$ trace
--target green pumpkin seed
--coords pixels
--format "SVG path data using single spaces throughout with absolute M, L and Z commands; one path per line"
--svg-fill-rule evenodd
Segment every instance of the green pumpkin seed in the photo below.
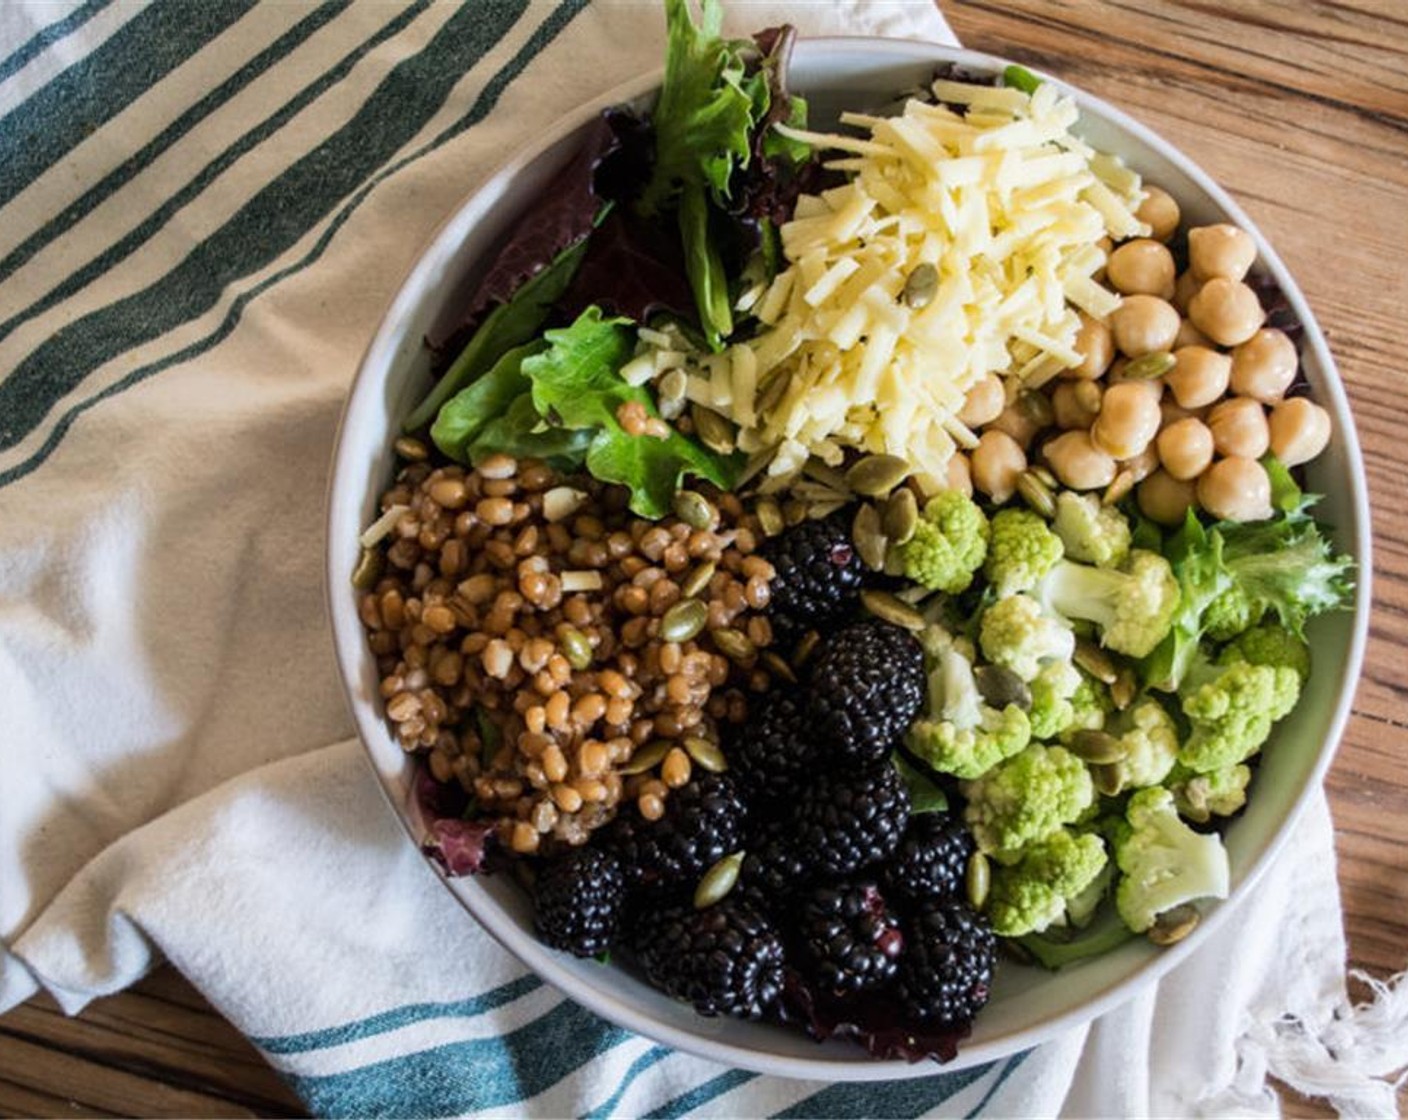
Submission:
M 1055 421 L 1054 410 L 1049 397 L 1038 389 L 1023 389 L 1018 394 L 1015 402 L 1018 409 L 1029 422 L 1039 429 L 1049 426 Z
M 718 511 L 704 496 L 695 491 L 685 489 L 677 492 L 673 501 L 673 510 L 677 517 L 692 528 L 699 530 L 711 529 L 718 523 Z
M 618 772 L 625 777 L 647 772 L 659 765 L 674 744 L 666 740 L 655 740 L 644 745 L 637 749 L 626 763 L 618 768 Z
M 689 737 L 684 740 L 683 745 L 693 761 L 707 771 L 717 773 L 727 771 L 727 761 L 718 744 L 710 740 L 698 737 Z
M 1112 685 L 1117 678 L 1118 672 L 1113 662 L 1107 654 L 1092 642 L 1080 638 L 1076 644 L 1073 659 L 1078 666 L 1106 685 Z
M 805 665 L 820 643 L 821 637 L 817 630 L 809 630 L 799 640 L 794 650 L 792 661 L 792 665 L 798 669 Z
M 785 526 L 782 512 L 776 502 L 771 499 L 764 499 L 758 502 L 755 512 L 761 528 L 765 535 L 769 537 L 777 536 L 784 530 Z
M 902 545 L 911 540 L 916 530 L 919 517 L 918 504 L 914 491 L 908 487 L 901 487 L 894 492 L 887 501 L 881 519 L 881 526 L 885 536 L 895 545 Z
M 717 564 L 713 561 L 706 561 L 693 568 L 680 585 L 681 595 L 686 599 L 695 597 L 702 592 L 712 580 L 717 570 Z
M 740 664 L 750 663 L 756 659 L 758 650 L 755 643 L 739 630 L 725 628 L 712 630 L 710 636 L 718 650 L 731 660 Z
M 1003 666 L 987 665 L 974 669 L 974 682 L 981 696 L 991 707 L 1000 709 L 1013 704 L 1027 712 L 1031 710 L 1033 701 L 1030 687 L 1013 671 Z
M 1156 945 L 1168 946 L 1183 940 L 1197 927 L 1200 921 L 1200 912 L 1191 904 L 1185 903 L 1158 915 L 1153 925 L 1147 932 L 1148 939 Z
M 1094 729 L 1080 729 L 1070 737 L 1069 748 L 1073 754 L 1090 764 L 1108 764 L 1120 762 L 1126 756 L 1126 749 L 1116 737 L 1103 731 Z
M 910 472 L 910 464 L 898 456 L 883 454 L 865 456 L 847 470 L 844 477 L 847 485 L 855 493 L 872 497 L 885 495 L 906 478 Z
M 693 898 L 693 904 L 696 909 L 703 909 L 722 901 L 732 890 L 737 883 L 746 852 L 738 851 L 722 858 L 706 871 L 699 883 Z
M 684 642 L 695 638 L 704 628 L 708 620 L 708 606 L 700 599 L 686 599 L 677 603 L 668 610 L 661 620 L 661 637 L 667 642 Z
M 918 310 L 931 303 L 937 291 L 939 280 L 938 269 L 931 263 L 925 262 L 916 266 L 907 277 L 900 298 L 910 308 Z
M 1122 790 L 1124 786 L 1124 772 L 1118 763 L 1091 764 L 1089 768 L 1094 786 L 1101 795 L 1109 797 L 1117 796 Z
M 1027 469 L 1019 475 L 1016 484 L 1017 492 L 1033 510 L 1048 520 L 1055 516 L 1056 508 L 1055 498 L 1049 489 L 1033 471 Z
M 773 650 L 764 650 L 761 656 L 762 663 L 772 675 L 780 678 L 791 684 L 798 684 L 798 679 L 791 665 Z
M 380 548 L 363 548 L 351 577 L 352 586 L 358 590 L 366 591 L 375 586 L 383 571 L 384 558 Z
M 991 880 L 990 864 L 986 855 L 978 850 L 968 860 L 965 871 L 965 887 L 967 898 L 973 909 L 981 911 L 987 901 Z
M 1172 353 L 1165 351 L 1152 351 L 1132 360 L 1124 367 L 1121 377 L 1126 380 L 1150 380 L 1164 376 L 1175 367 L 1176 361 Z
M 883 569 L 888 541 L 882 531 L 880 514 L 871 503 L 863 503 L 857 510 L 852 527 L 852 538 L 856 551 L 864 563 L 874 572 Z
M 416 438 L 402 436 L 393 443 L 393 448 L 397 456 L 409 462 L 420 462 L 428 458 L 429 452 L 425 443 Z
M 782 509 L 785 522 L 788 527 L 794 527 L 801 524 L 808 519 L 808 508 L 806 503 L 798 499 L 791 499 L 785 503 Z
M 1126 666 L 1120 668 L 1114 681 L 1110 683 L 1110 690 L 1111 698 L 1116 708 L 1121 711 L 1125 710 L 1132 704 L 1137 692 L 1137 682 L 1132 670 Z
M 862 605 L 867 611 L 886 622 L 916 632 L 924 629 L 926 625 L 925 619 L 921 613 L 892 594 L 867 588 L 860 595 Z
M 577 628 L 567 627 L 563 632 L 559 639 L 563 655 L 574 670 L 585 670 L 592 662 L 593 652 L 589 640 Z
M 731 424 L 721 414 L 697 404 L 692 405 L 691 411 L 695 432 L 701 442 L 711 450 L 721 454 L 731 454 L 735 447 L 735 433 Z

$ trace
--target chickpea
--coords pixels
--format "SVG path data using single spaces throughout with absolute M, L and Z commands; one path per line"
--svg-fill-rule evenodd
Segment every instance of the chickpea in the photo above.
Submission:
M 1231 456 L 1217 461 L 1199 477 L 1196 487 L 1197 498 L 1203 509 L 1220 519 L 1234 521 L 1251 521 L 1267 519 L 1272 514 L 1270 480 L 1264 468 L 1255 459 L 1239 456 Z
M 955 452 L 948 461 L 943 489 L 956 490 L 968 497 L 972 497 L 973 487 L 971 468 L 969 457 L 961 452 Z
M 1205 420 L 1207 408 L 1185 409 L 1170 397 L 1160 399 L 1161 427 L 1166 427 L 1181 420 L 1191 417 L 1201 420 Z
M 1107 282 L 1123 295 L 1148 294 L 1167 300 L 1173 296 L 1176 271 L 1172 255 L 1165 245 L 1156 240 L 1141 238 L 1126 242 L 1114 250 L 1107 263 Z
M 1170 349 L 1180 326 L 1180 316 L 1173 305 L 1157 296 L 1136 294 L 1124 298 L 1120 306 L 1109 317 L 1116 347 L 1126 356 L 1134 358 L 1150 352 Z
M 1180 209 L 1173 197 L 1160 187 L 1146 183 L 1144 187 L 1145 197 L 1135 214 L 1137 220 L 1150 226 L 1150 237 L 1157 241 L 1167 242 L 1177 230 L 1181 219 Z
M 1195 483 L 1175 479 L 1163 469 L 1155 472 L 1141 482 L 1136 493 L 1136 499 L 1141 512 L 1155 522 L 1168 526 L 1183 524 L 1188 510 L 1196 500 Z
M 1022 407 L 1021 403 L 1015 402 L 1006 407 L 1000 415 L 988 425 L 986 431 L 998 431 L 1007 435 L 1022 449 L 1029 447 L 1035 436 L 1042 426 L 1027 408 Z
M 1064 430 L 1089 429 L 1100 411 L 1102 400 L 1102 390 L 1098 381 L 1064 381 L 1056 385 L 1051 396 L 1056 425 Z
M 1005 408 L 1005 396 L 1002 381 L 996 374 L 989 373 L 970 387 L 966 394 L 963 406 L 957 415 L 957 420 L 971 428 L 979 428 L 996 419 Z
M 1250 235 L 1238 227 L 1224 222 L 1214 225 L 1190 229 L 1188 235 L 1190 271 L 1202 282 L 1218 276 L 1233 281 L 1241 281 L 1257 258 L 1256 246 Z
M 1230 384 L 1233 392 L 1271 405 L 1282 399 L 1294 380 L 1298 364 L 1298 358 L 1295 345 L 1285 333 L 1273 328 L 1258 330 L 1250 339 L 1236 347 L 1233 352 Z
M 1207 422 L 1218 454 L 1256 459 L 1265 454 L 1269 446 L 1269 428 L 1262 405 L 1253 399 L 1244 397 L 1233 397 L 1220 402 L 1209 411 Z
M 1115 477 L 1116 465 L 1114 458 L 1096 446 L 1086 431 L 1069 431 L 1047 442 L 1043 449 L 1044 458 L 1063 485 L 1075 490 L 1092 490 L 1107 486 Z
M 1201 283 L 1189 269 L 1179 275 L 1175 283 L 1174 295 L 1171 301 L 1178 310 L 1186 314 L 1192 298 L 1201 287 Z
M 1164 428 L 1157 437 L 1157 448 L 1160 462 L 1164 470 L 1176 480 L 1185 481 L 1196 478 L 1211 464 L 1214 453 L 1214 443 L 1211 431 L 1199 419 L 1188 417 Z
M 1185 409 L 1201 408 L 1218 400 L 1226 393 L 1230 379 L 1232 360 L 1229 356 L 1203 346 L 1189 346 L 1174 350 L 1175 366 L 1164 377 L 1179 406 Z
M 1099 449 L 1115 459 L 1127 459 L 1140 454 L 1158 434 L 1161 418 L 1158 402 L 1161 390 L 1159 386 L 1131 381 L 1113 385 L 1104 393 L 1100 412 L 1090 430 L 1091 441 Z
M 1155 446 L 1152 442 L 1145 450 L 1138 455 L 1121 461 L 1118 466 L 1120 472 L 1129 474 L 1133 482 L 1139 482 L 1146 478 L 1159 468 L 1159 457 Z
M 1061 376 L 1072 379 L 1092 379 L 1100 377 L 1109 366 L 1114 354 L 1113 336 L 1108 325 L 1081 312 L 1080 325 L 1073 341 L 1073 349 L 1082 356 L 1081 364 L 1063 371 Z
M 997 505 L 1006 502 L 1015 492 L 1017 479 L 1027 467 L 1027 458 L 1022 446 L 1006 432 L 990 427 L 981 437 L 978 445 L 970 454 L 969 467 L 972 487 L 989 496 Z
M 1255 292 L 1245 284 L 1222 277 L 1214 277 L 1206 282 L 1189 301 L 1188 315 L 1194 326 L 1220 346 L 1236 346 L 1250 339 L 1263 324 L 1265 313 Z
M 1273 408 L 1269 420 L 1270 448 L 1280 461 L 1288 467 L 1305 463 L 1318 456 L 1327 446 L 1331 433 L 1331 420 L 1326 410 L 1305 398 L 1291 398 L 1282 401 Z
M 1194 326 L 1186 317 L 1181 323 L 1178 333 L 1175 338 L 1174 345 L 1174 350 L 1189 346 L 1195 346 L 1211 347 L 1211 340 Z

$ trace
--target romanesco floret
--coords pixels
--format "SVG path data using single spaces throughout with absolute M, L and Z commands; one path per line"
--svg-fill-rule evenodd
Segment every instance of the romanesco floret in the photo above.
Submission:
M 1245 763 L 1201 774 L 1177 764 L 1164 781 L 1173 794 L 1178 811 L 1185 819 L 1205 824 L 1214 816 L 1229 816 L 1239 810 L 1246 804 L 1247 788 L 1251 778 L 1250 768 Z
M 1010 669 L 1025 681 L 1034 681 L 1046 661 L 1070 661 L 1075 649 L 1074 633 L 1062 620 L 1043 610 L 1041 604 L 1027 594 L 1015 594 L 994 603 L 985 610 L 980 621 L 979 645 L 987 660 Z
M 1090 621 L 1100 629 L 1102 645 L 1136 658 L 1148 655 L 1170 630 L 1180 599 L 1180 585 L 1167 560 L 1159 554 L 1135 548 L 1120 568 L 1099 568 L 1066 560 L 1057 563 L 1034 592 L 1048 610 L 1064 618 Z
M 1247 630 L 1237 636 L 1221 652 L 1218 659 L 1221 664 L 1233 664 L 1240 661 L 1274 667 L 1281 666 L 1294 669 L 1303 682 L 1309 678 L 1311 667 L 1310 645 L 1277 623 L 1266 623 Z
M 1001 597 L 1030 590 L 1065 553 L 1061 540 L 1050 528 L 1045 520 L 1033 511 L 1015 508 L 1005 508 L 994 515 L 991 522 L 991 534 L 983 573 Z
M 1223 666 L 1199 664 L 1186 676 L 1180 691 L 1183 712 L 1190 724 L 1191 731 L 1178 752 L 1178 761 L 1190 769 L 1204 773 L 1236 765 L 1256 753 L 1266 741 L 1273 723 L 1291 711 L 1299 696 L 1301 682 L 1296 670 L 1285 666 L 1255 665 L 1245 661 Z
M 993 868 L 986 912 L 996 934 L 1011 937 L 1042 931 L 1065 917 L 1069 902 L 1084 892 L 1099 876 L 1109 859 L 1101 837 L 1093 834 L 1078 834 L 1061 827 L 1044 838 L 1025 847 L 1014 864 Z
M 1167 788 L 1155 787 L 1133 793 L 1126 808 L 1127 829 L 1121 829 L 1115 843 L 1116 862 L 1122 874 L 1116 889 L 1116 904 L 1122 920 L 1135 932 L 1148 931 L 1161 913 L 1200 898 L 1227 898 L 1230 877 L 1227 854 L 1217 835 L 1196 833 L 1177 814 L 1173 795 Z
M 1082 761 L 1062 747 L 1033 743 L 977 780 L 963 783 L 962 791 L 967 801 L 964 816 L 980 849 L 1003 863 L 1018 859 L 1021 848 L 1078 819 L 1094 801 L 1094 787 L 1089 773 Z
M 1200 624 L 1206 636 L 1216 641 L 1226 641 L 1255 625 L 1263 618 L 1266 612 L 1265 606 L 1256 602 L 1237 584 L 1231 584 L 1212 598 L 1203 610 Z
M 1068 726 L 1060 733 L 1063 741 L 1078 730 L 1101 730 L 1114 707 L 1107 685 L 1081 672 L 1079 685 L 1070 698 L 1072 716 Z
M 1074 664 L 1064 661 L 1050 661 L 1044 665 L 1030 683 L 1032 703 L 1029 715 L 1032 737 L 1041 740 L 1053 739 L 1070 727 L 1076 720 L 1076 708 L 1072 700 L 1078 692 L 1084 678 Z
M 1116 762 L 1104 764 L 1101 791 L 1112 796 L 1127 790 L 1157 785 L 1163 782 L 1175 764 L 1179 745 L 1178 730 L 1172 718 L 1157 699 L 1147 696 L 1105 724 L 1104 731 L 1116 736 L 1124 755 Z
M 1129 524 L 1116 507 L 1103 504 L 1094 494 L 1081 494 L 1063 490 L 1056 498 L 1056 511 L 1052 527 L 1063 543 L 1066 556 L 1073 560 L 1092 563 L 1099 567 L 1116 567 L 1124 562 L 1131 548 L 1131 532 Z
M 896 549 L 905 577 L 924 586 L 954 595 L 966 590 L 985 558 L 989 535 L 988 520 L 976 503 L 958 491 L 944 491 L 927 503 L 910 540 Z

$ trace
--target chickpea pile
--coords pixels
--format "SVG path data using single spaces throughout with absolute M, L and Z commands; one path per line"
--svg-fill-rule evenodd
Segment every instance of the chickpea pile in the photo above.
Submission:
M 1146 198 L 1137 215 L 1151 234 L 1110 246 L 1103 280 L 1121 296 L 1120 306 L 1103 322 L 1084 314 L 1073 347 L 1082 360 L 1048 386 L 1015 390 L 993 374 L 971 387 L 958 418 L 980 435 L 976 448 L 952 459 L 947 484 L 971 493 L 974 488 L 1000 504 L 1011 498 L 1031 460 L 1041 459 L 1059 484 L 1077 491 L 1103 490 L 1106 502 L 1120 500 L 1133 489 L 1141 512 L 1160 524 L 1178 525 L 1192 507 L 1221 519 L 1246 522 L 1271 517 L 1271 482 L 1260 461 L 1269 451 L 1288 467 L 1303 464 L 1323 452 L 1332 434 L 1328 412 L 1304 396 L 1290 396 L 1300 364 L 1295 344 L 1283 331 L 1269 326 L 1258 294 L 1245 280 L 1258 255 L 1252 237 L 1236 226 L 1221 223 L 1187 230 L 1187 266 L 1180 275 L 1170 246 L 1182 219 L 1177 202 L 1161 188 L 1146 185 Z

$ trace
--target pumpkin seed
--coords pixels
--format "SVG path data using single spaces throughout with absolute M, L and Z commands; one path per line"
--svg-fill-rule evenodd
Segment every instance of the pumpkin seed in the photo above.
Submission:
M 790 499 L 783 505 L 782 510 L 785 522 L 788 527 L 795 527 L 807 520 L 808 508 L 805 502 L 797 499 Z
M 885 535 L 893 544 L 902 545 L 911 540 L 916 530 L 919 517 L 918 502 L 913 490 L 907 487 L 901 487 L 894 492 L 887 501 L 881 519 L 881 526 Z
M 763 386 L 755 404 L 755 411 L 761 416 L 769 412 L 779 403 L 789 387 L 791 378 L 790 372 L 784 371 L 772 375 Z
M 656 740 L 645 744 L 636 750 L 625 764 L 619 767 L 618 771 L 623 777 L 644 773 L 659 765 L 674 744 L 666 740 Z
M 712 529 L 718 522 L 718 513 L 714 506 L 702 495 L 695 491 L 685 489 L 677 492 L 673 502 L 673 508 L 677 517 L 692 528 L 700 530 Z
M 853 492 L 867 496 L 880 496 L 886 494 L 907 477 L 911 468 L 907 461 L 897 456 L 885 454 L 864 456 L 845 472 L 845 481 Z
M 1083 379 L 1075 382 L 1072 390 L 1076 405 L 1085 413 L 1092 417 L 1097 416 L 1102 406 L 1102 391 L 1097 383 L 1090 380 Z
M 987 665 L 974 669 L 974 682 L 981 696 L 991 707 L 1001 709 L 1013 704 L 1025 711 L 1030 712 L 1033 702 L 1030 687 L 1013 671 L 1003 666 Z
M 1072 753 L 1087 763 L 1096 764 L 1118 763 L 1126 756 L 1126 749 L 1117 737 L 1103 731 L 1095 729 L 1082 729 L 1075 732 L 1070 738 L 1069 747 Z
M 1121 377 L 1126 380 L 1150 380 L 1164 376 L 1175 366 L 1176 360 L 1171 352 L 1165 351 L 1152 351 L 1130 361 L 1124 368 Z
M 755 643 L 740 631 L 735 629 L 722 628 L 710 631 L 710 635 L 716 647 L 727 657 L 734 662 L 742 664 L 750 663 L 756 659 L 758 651 Z
M 401 458 L 410 462 L 417 462 L 424 461 L 430 453 L 424 442 L 416 438 L 403 436 L 397 439 L 393 445 L 394 452 Z
M 874 572 L 883 569 L 886 554 L 887 542 L 881 528 L 880 514 L 872 504 L 864 503 L 857 509 L 852 528 L 852 538 L 856 551 L 864 563 Z
M 1042 391 L 1031 389 L 1023 389 L 1018 393 L 1015 403 L 1025 418 L 1039 429 L 1050 426 L 1055 420 L 1054 411 L 1050 398 Z
M 1101 795 L 1109 797 L 1117 796 L 1121 791 L 1124 785 L 1122 768 L 1116 763 L 1091 764 L 1089 768 L 1094 786 Z
M 589 640 L 576 628 L 566 627 L 559 638 L 563 654 L 571 667 L 580 671 L 586 669 L 592 663 L 593 652 Z
M 1109 684 L 1111 697 L 1116 708 L 1121 711 L 1126 710 L 1134 700 L 1137 690 L 1137 684 L 1133 671 L 1126 666 L 1121 668 L 1118 672 L 1115 680 Z
M 1054 517 L 1056 510 L 1055 499 L 1050 490 L 1032 470 L 1026 470 L 1019 475 L 1016 484 L 1016 489 L 1025 502 L 1036 512 L 1048 520 Z
M 678 602 L 667 611 L 661 620 L 660 632 L 663 639 L 670 642 L 683 642 L 693 639 L 702 631 L 708 620 L 708 607 L 702 600 L 692 598 Z
M 703 909 L 722 901 L 732 890 L 737 883 L 746 852 L 738 851 L 722 858 L 707 870 L 701 879 L 693 896 L 693 904 L 696 909 Z
M 773 675 L 782 679 L 791 684 L 798 684 L 798 679 L 791 665 L 773 650 L 765 650 L 761 655 L 761 659 L 764 665 Z
M 1106 685 L 1112 685 L 1117 678 L 1118 672 L 1113 662 L 1105 652 L 1093 643 L 1084 639 L 1079 639 L 1076 644 L 1073 659 L 1078 666 Z
M 683 743 L 686 751 L 697 764 L 707 771 L 717 773 L 727 771 L 727 761 L 718 744 L 710 740 L 698 737 L 687 737 Z
M 382 574 L 384 558 L 380 548 L 363 548 L 351 577 L 351 583 L 355 589 L 364 591 L 369 590 L 374 586 Z
M 735 435 L 732 425 L 719 413 L 695 403 L 692 407 L 691 414 L 696 434 L 701 442 L 711 450 L 721 454 L 731 454 L 735 446 Z
M 989 893 L 991 878 L 990 865 L 987 856 L 978 850 L 970 856 L 965 869 L 965 887 L 968 900 L 973 909 L 981 911 L 985 904 Z
M 696 596 L 705 589 L 712 580 L 717 570 L 717 564 L 713 561 L 705 561 L 691 570 L 680 586 L 681 595 L 687 599 Z
M 813 520 L 823 520 L 839 510 L 848 503 L 844 500 L 813 502 L 807 505 L 806 512 L 807 518 Z
M 819 644 L 821 636 L 817 630 L 808 630 L 799 640 L 794 650 L 792 661 L 794 667 L 800 669 L 810 658 Z
M 909 307 L 918 310 L 931 303 L 937 291 L 939 280 L 938 269 L 931 263 L 925 262 L 916 266 L 907 277 L 900 298 Z
M 781 510 L 775 501 L 771 499 L 763 499 L 757 505 L 755 512 L 761 528 L 766 536 L 771 537 L 779 535 L 786 528 Z
M 871 589 L 860 592 L 862 606 L 869 612 L 882 620 L 912 631 L 924 630 L 926 623 L 922 614 L 890 593 Z
M 1184 903 L 1158 915 L 1153 925 L 1147 932 L 1148 939 L 1157 945 L 1168 946 L 1176 943 L 1187 937 L 1200 923 L 1200 913 L 1192 904 Z

